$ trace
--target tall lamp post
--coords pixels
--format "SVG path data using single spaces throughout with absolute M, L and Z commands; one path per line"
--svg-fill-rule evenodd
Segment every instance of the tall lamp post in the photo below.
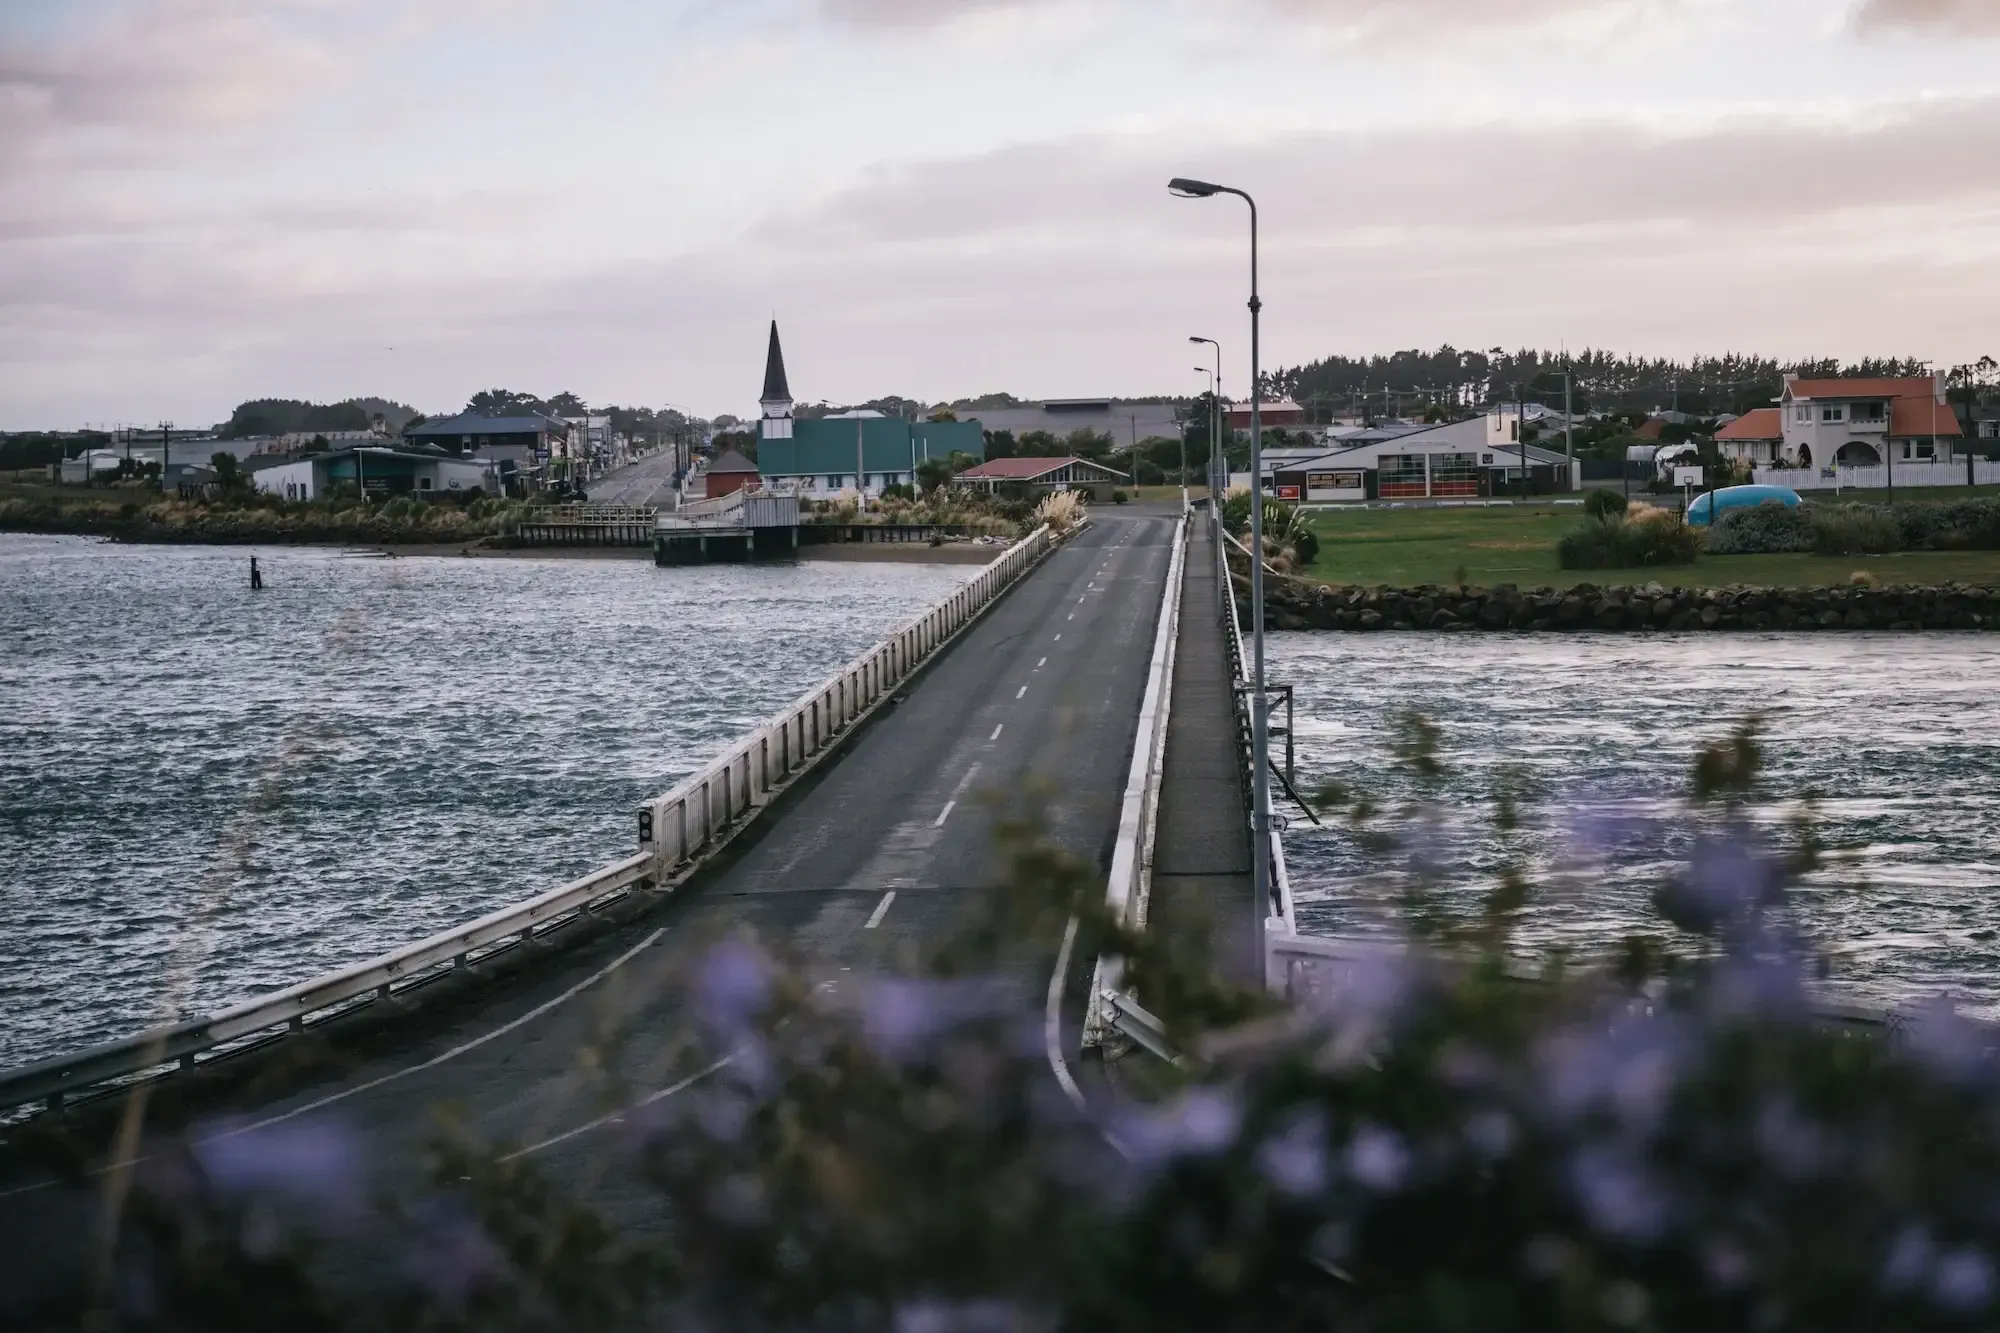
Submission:
M 1210 500 L 1211 505 L 1220 503 L 1213 488 L 1215 469 L 1214 462 L 1217 443 L 1215 432 L 1215 404 L 1217 393 L 1216 372 L 1207 367 L 1196 366 L 1195 372 L 1209 377 L 1211 387 L 1210 392 L 1211 408 L 1205 429 L 1208 435 L 1209 447 L 1211 455 L 1208 466 L 1211 493 Z M 1186 483 L 1186 461 L 1184 456 L 1182 466 L 1184 486 Z M 1185 432 L 1183 438 L 1183 446 L 1185 450 Z
M 1261 941 L 1265 919 L 1278 914 L 1271 895 L 1269 749 L 1268 703 L 1265 674 L 1265 623 L 1262 542 L 1263 515 L 1261 415 L 1260 320 L 1262 304 L 1258 291 L 1258 251 L 1257 206 L 1246 191 L 1193 179 L 1175 178 L 1169 184 L 1170 192 L 1183 198 L 1208 198 L 1224 193 L 1243 199 L 1250 209 L 1251 417 L 1251 522 L 1250 569 L 1254 671 L 1252 683 L 1253 811 L 1253 884 L 1258 904 L 1257 931 Z
M 1219 506 L 1226 481 L 1226 463 L 1222 443 L 1222 410 L 1220 402 L 1220 389 L 1222 381 L 1222 347 L 1217 340 L 1192 335 L 1188 340 L 1193 344 L 1206 344 L 1214 347 L 1216 364 L 1213 374 L 1211 398 L 1210 458 L 1210 503 Z

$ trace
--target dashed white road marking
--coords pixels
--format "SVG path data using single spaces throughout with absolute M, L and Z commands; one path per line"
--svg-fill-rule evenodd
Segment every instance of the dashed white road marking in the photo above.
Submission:
M 1058 642 L 1062 639 L 1063 635 L 1059 633 L 1054 636 L 1054 640 Z
M 940 827 L 944 824 L 955 807 L 957 802 L 953 800 L 947 802 L 941 813 L 934 822 L 934 827 Z
M 1017 692 L 1017 700 L 1018 700 L 1024 697 L 1028 687 L 1023 684 Z
M 992 734 L 989 738 L 989 741 L 997 741 L 1004 729 L 1004 723 L 996 726 Z
M 1036 669 L 1038 670 L 1046 666 L 1048 658 L 1044 655 L 1039 661 Z
M 874 930 L 878 928 L 886 916 L 896 897 L 896 891 L 892 890 L 886 892 L 884 896 L 873 911 L 864 928 L 868 930 Z

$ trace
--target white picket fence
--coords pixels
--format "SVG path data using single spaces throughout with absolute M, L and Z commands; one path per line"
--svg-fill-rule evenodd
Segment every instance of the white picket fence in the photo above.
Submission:
M 2000 485 L 2000 463 L 1978 459 L 1946 461 L 1899 461 L 1890 466 L 1840 466 L 1836 468 L 1757 468 L 1753 476 L 1756 484 L 1788 487 L 1800 491 L 1829 491 L 1851 489 L 1928 488 Z

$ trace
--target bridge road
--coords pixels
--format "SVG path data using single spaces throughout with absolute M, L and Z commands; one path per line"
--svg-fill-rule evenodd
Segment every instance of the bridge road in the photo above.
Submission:
M 386 1187 L 419 1185 L 422 1148 L 435 1132 L 431 1107 L 460 1107 L 471 1131 L 488 1141 L 530 1146 L 547 1171 L 585 1187 L 642 1227 L 643 1216 L 620 1208 L 605 1073 L 584 1068 L 578 1053 L 616 1033 L 615 1074 L 640 1095 L 666 1090 L 693 1072 L 672 1049 L 684 1023 L 659 981 L 727 927 L 741 922 L 835 972 L 889 967 L 901 946 L 933 940 L 974 897 L 994 891 L 1001 869 L 991 833 L 1001 812 L 978 798 L 1039 778 L 1053 785 L 1048 836 L 1069 851 L 1108 867 L 1170 554 L 1174 515 L 1131 508 L 1104 512 L 1003 599 L 864 732 L 733 865 L 665 908 L 436 1015 L 414 1014 L 394 1055 L 368 1059 L 340 1080 L 234 1110 L 251 1127 L 301 1115 L 335 1117 L 367 1142 L 372 1173 Z M 95 1218 L 86 1198 L 0 1180 L 0 1232 L 58 1246 L 51 1217 Z M 1073 965 L 1072 1023 L 1090 959 Z M 1052 957 L 1030 981 L 1035 996 L 1046 989 Z M 210 1120 L 193 1128 L 196 1137 L 217 1132 Z
M 586 489 L 587 498 L 593 503 L 644 507 L 650 505 L 665 509 L 673 508 L 676 496 L 672 484 L 676 458 L 675 450 L 669 448 L 618 469 L 590 484 Z

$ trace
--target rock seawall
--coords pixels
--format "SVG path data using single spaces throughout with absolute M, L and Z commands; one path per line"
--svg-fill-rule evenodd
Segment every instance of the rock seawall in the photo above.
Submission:
M 1674 631 L 2000 630 L 2000 588 L 1958 585 L 1886 587 L 1684 589 L 1652 583 L 1639 587 L 1601 587 L 1585 583 L 1569 589 L 1455 588 L 1429 586 L 1406 589 L 1335 588 L 1270 577 L 1265 588 L 1268 627 L 1281 630 L 1631 632 Z M 1247 591 L 1239 575 L 1236 590 L 1239 603 L 1247 607 Z

